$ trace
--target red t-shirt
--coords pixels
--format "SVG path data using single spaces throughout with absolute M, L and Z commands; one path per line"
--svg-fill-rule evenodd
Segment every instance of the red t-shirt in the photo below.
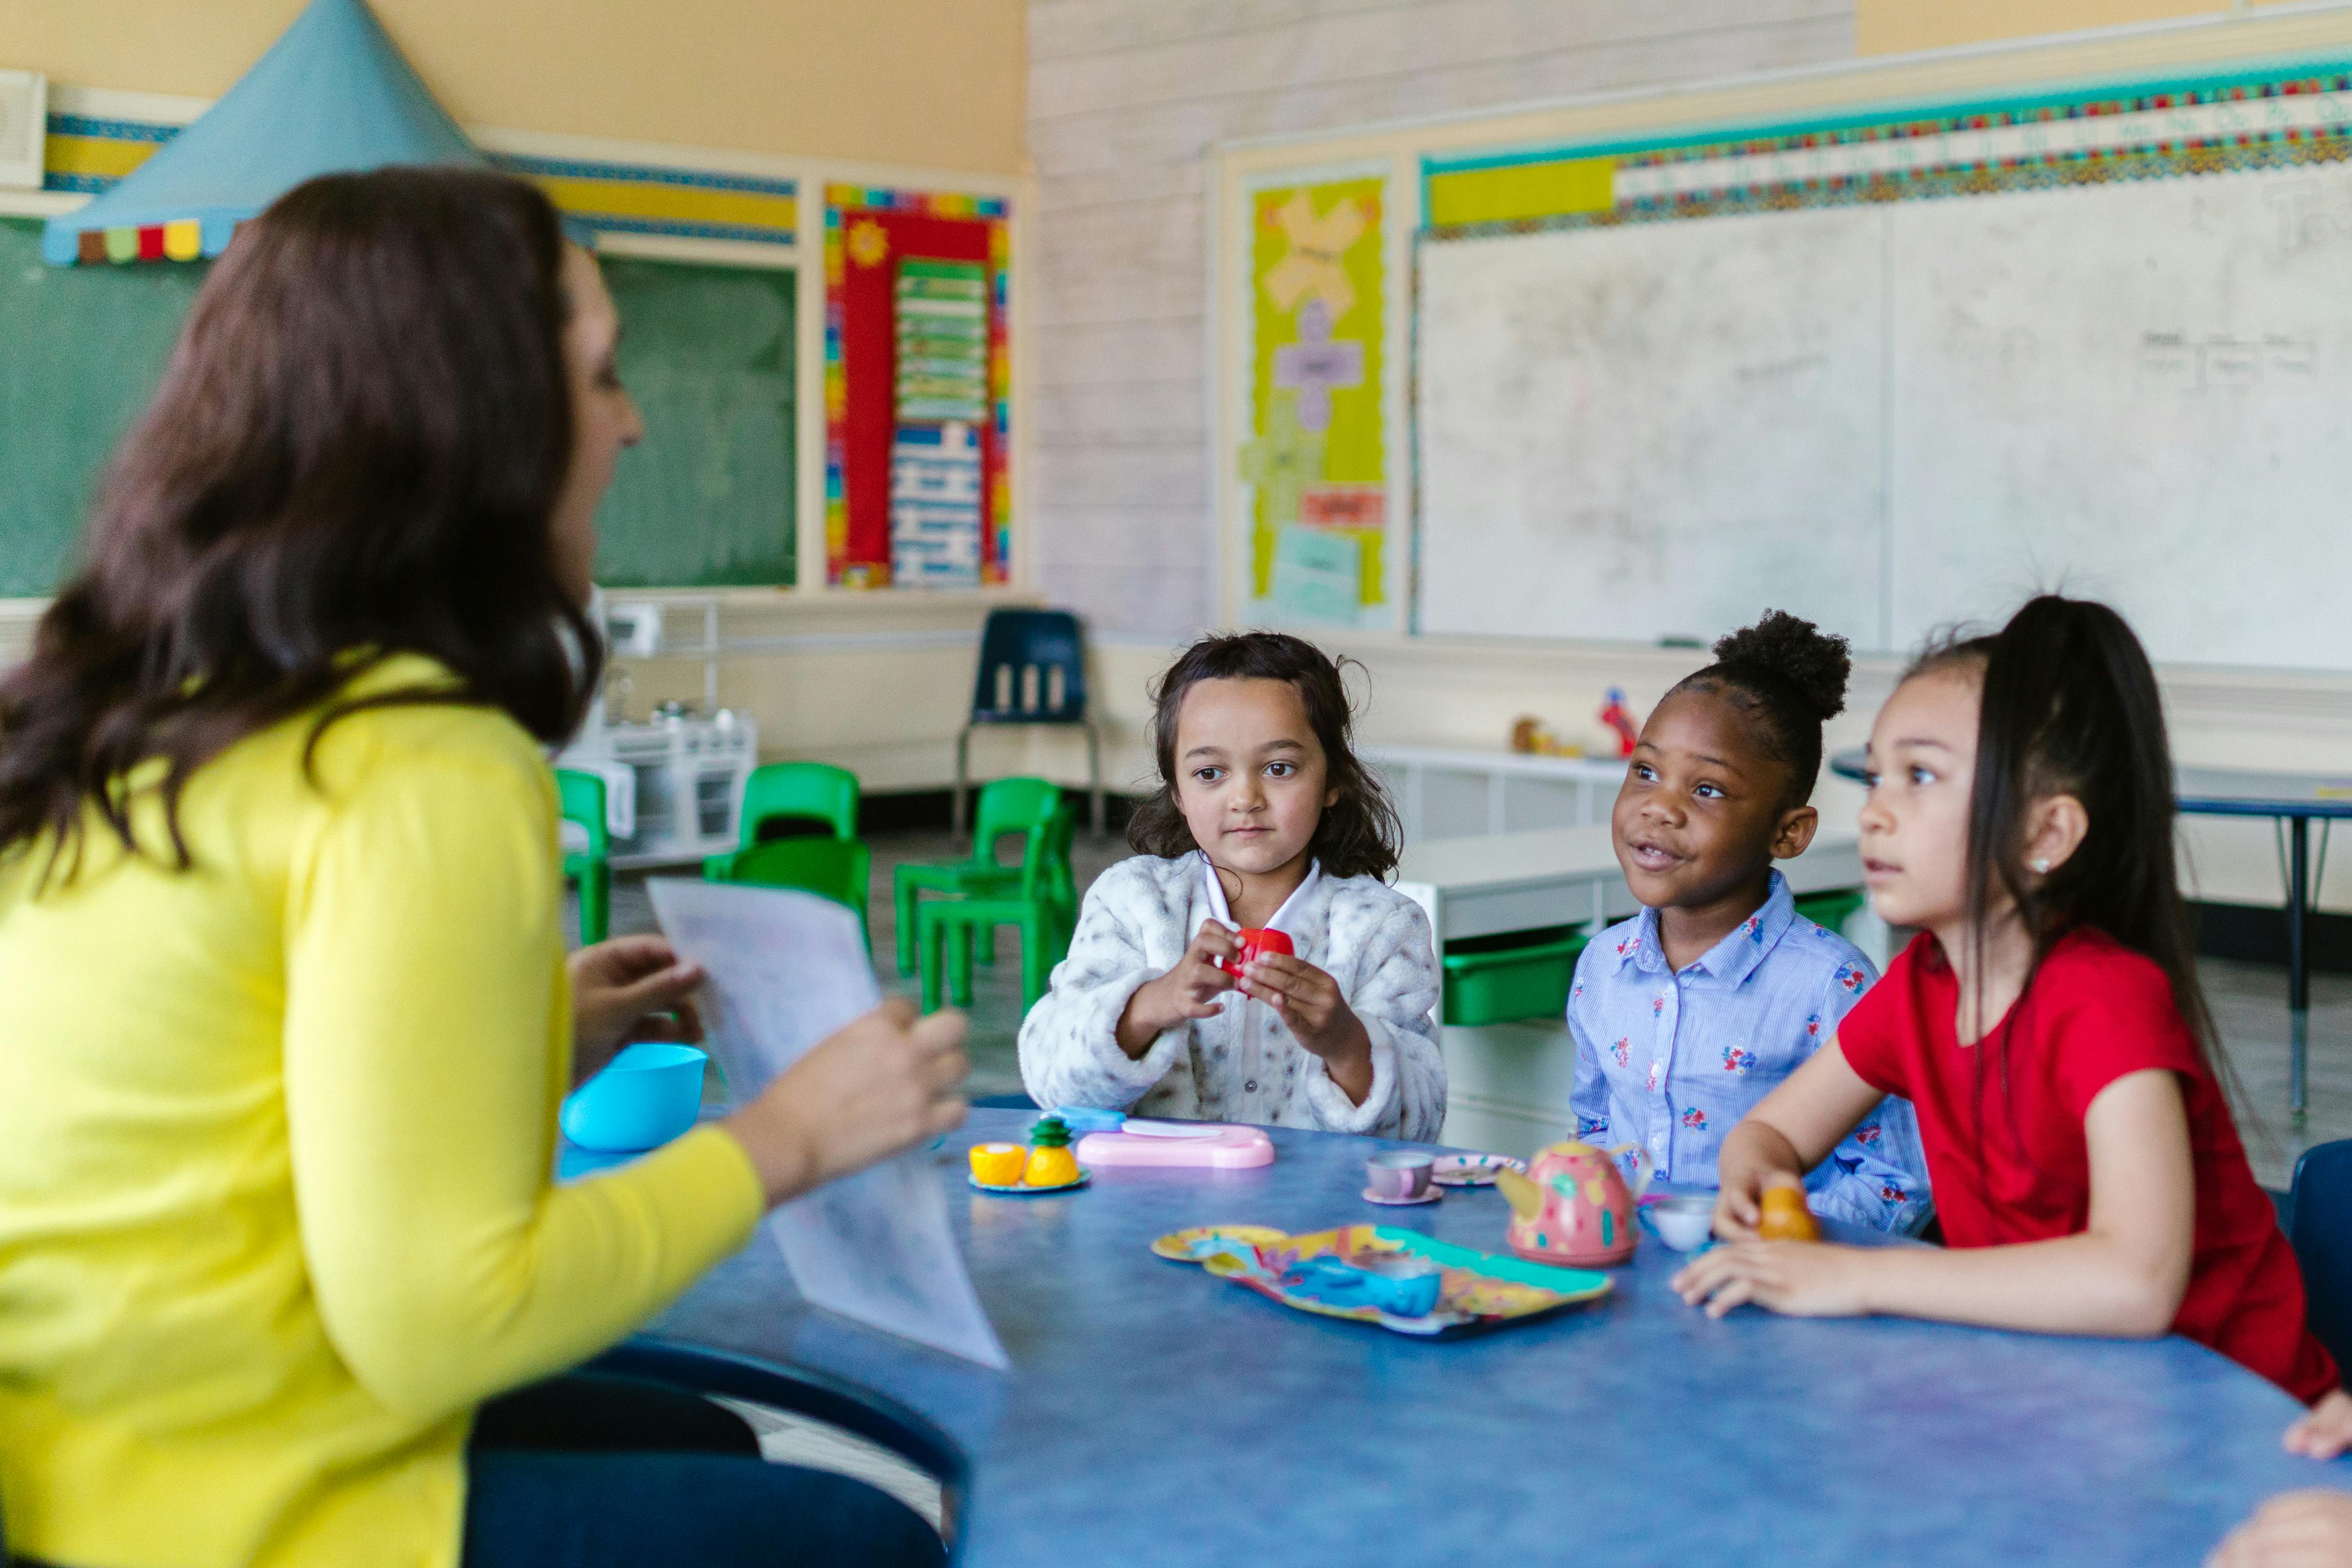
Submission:
M 1958 980 L 1932 936 L 1919 935 L 1840 1024 L 1836 1037 L 1848 1064 L 1874 1089 L 1908 1098 L 1916 1107 L 1936 1207 L 1949 1246 L 1979 1247 L 2062 1238 L 2087 1228 L 2090 1185 L 2084 1118 L 2094 1098 L 2121 1076 L 2155 1068 L 2177 1072 L 2183 1091 L 2196 1171 L 2192 1273 L 2173 1328 L 2274 1382 L 2308 1404 L 2337 1385 L 2337 1368 L 2307 1328 L 2301 1271 L 2269 1198 L 2253 1179 L 2228 1108 L 2158 965 L 2098 932 L 2074 932 L 2058 941 L 2022 1000 L 1977 1048 L 1957 1042 Z M 2008 1038 L 2004 1092 L 2000 1035 Z

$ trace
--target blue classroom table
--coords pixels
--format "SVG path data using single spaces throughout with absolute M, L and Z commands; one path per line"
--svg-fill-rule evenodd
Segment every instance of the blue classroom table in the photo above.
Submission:
M 2175 769 L 2177 810 L 2185 814 L 2263 818 L 2287 825 L 2287 842 L 2282 846 L 2283 871 L 2287 883 L 2285 904 L 2290 1020 L 2290 1110 L 2298 1127 L 2305 1121 L 2309 978 L 2306 925 L 2318 883 L 2310 867 L 2309 828 L 2315 819 L 2322 823 L 2321 866 L 2324 871 L 2327 828 L 2334 819 L 2352 818 L 2352 779 L 2252 770 L 2186 767 Z M 1832 771 L 1851 780 L 1866 779 L 1866 753 L 1855 749 L 1839 753 L 1832 760 Z
M 654 1335 L 826 1374 L 929 1418 L 971 1458 L 959 1560 L 992 1568 L 1074 1562 L 1124 1564 L 1752 1563 L 1976 1568 L 1989 1563 L 2191 1564 L 2264 1497 L 2302 1486 L 2352 1487 L 2352 1461 L 2324 1465 L 2286 1456 L 2278 1442 L 2296 1406 L 2285 1393 L 2189 1341 L 2074 1341 L 1892 1320 L 1801 1321 L 1745 1309 L 1712 1322 L 1666 1289 L 1678 1258 L 1646 1236 L 1610 1298 L 1523 1326 L 1448 1343 L 1301 1314 L 1146 1249 L 1155 1237 L 1195 1223 L 1262 1221 L 1296 1233 L 1370 1220 L 1497 1249 L 1508 1207 L 1492 1188 L 1455 1193 L 1425 1208 L 1379 1208 L 1360 1199 L 1365 1158 L 1388 1142 L 1275 1128 L 1277 1162 L 1255 1172 L 1097 1171 L 1091 1187 L 1056 1197 L 991 1198 L 963 1185 L 970 1143 L 1021 1136 L 1028 1113 L 979 1110 L 934 1157 L 985 1302 L 1016 1369 L 1002 1376 L 806 1309 L 764 1239 L 717 1270 L 651 1327 Z

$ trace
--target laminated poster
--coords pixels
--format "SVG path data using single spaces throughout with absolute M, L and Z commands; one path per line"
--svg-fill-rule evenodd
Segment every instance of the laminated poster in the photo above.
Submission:
M 721 1067 L 733 1103 L 748 1102 L 820 1040 L 878 1005 L 881 999 L 856 915 L 826 899 L 798 892 L 657 877 L 647 883 L 659 925 L 678 953 L 709 972 L 703 998 L 709 1048 Z M 1009 1363 L 975 1292 L 950 1223 L 946 1197 L 927 1153 L 917 1149 L 833 1183 L 772 1211 L 765 1222 L 805 1300 L 825 1311 L 999 1370 Z

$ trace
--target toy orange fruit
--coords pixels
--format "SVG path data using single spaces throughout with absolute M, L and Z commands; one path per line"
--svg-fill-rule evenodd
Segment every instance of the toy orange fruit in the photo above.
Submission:
M 1005 1186 L 1018 1185 L 1023 1181 L 1027 1155 L 1022 1145 L 1006 1143 L 994 1143 L 972 1145 L 969 1156 L 972 1179 L 983 1185 Z
M 1761 1217 L 1757 1232 L 1761 1239 L 1811 1241 L 1820 1239 L 1819 1227 L 1808 1207 L 1802 1188 L 1783 1186 L 1768 1187 L 1760 1197 Z

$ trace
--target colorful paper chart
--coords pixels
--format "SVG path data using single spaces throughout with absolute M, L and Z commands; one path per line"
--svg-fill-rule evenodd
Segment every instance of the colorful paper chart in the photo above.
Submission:
M 1239 455 L 1241 476 L 1252 485 L 1248 592 L 1283 622 L 1357 626 L 1365 609 L 1386 603 L 1386 485 L 1383 383 L 1385 181 L 1373 177 L 1269 188 L 1254 193 L 1251 432 Z

